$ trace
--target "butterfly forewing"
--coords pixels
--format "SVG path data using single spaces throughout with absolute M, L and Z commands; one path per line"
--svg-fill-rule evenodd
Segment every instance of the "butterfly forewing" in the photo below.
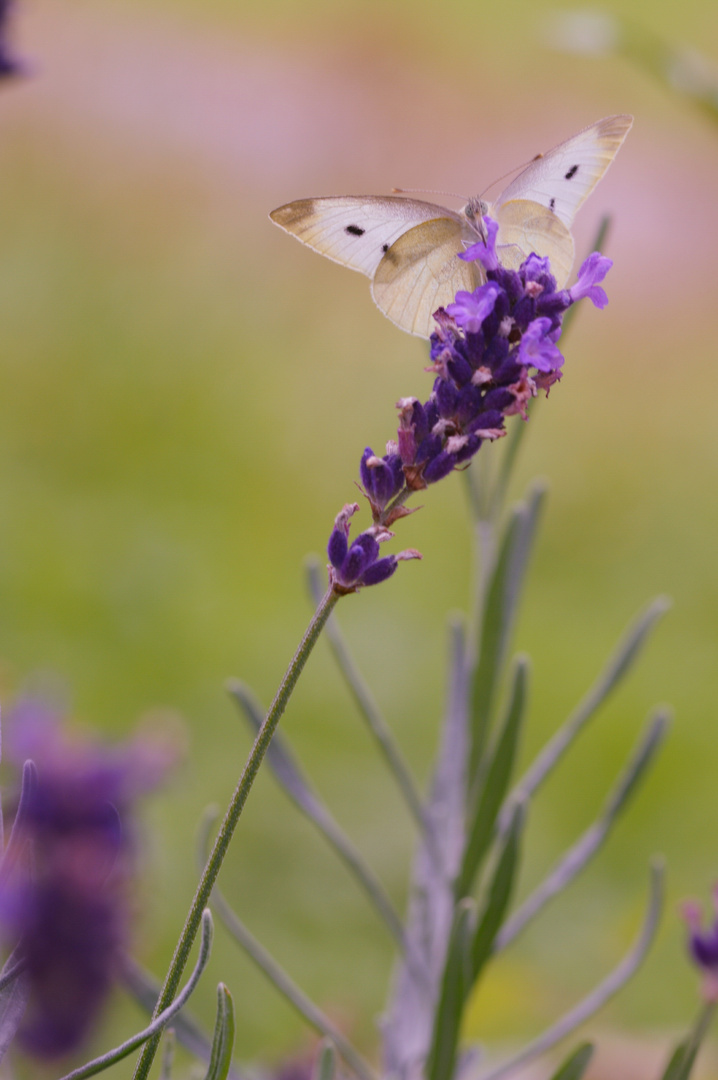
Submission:
M 385 254 L 398 238 L 414 226 L 442 215 L 452 214 L 450 210 L 418 200 L 387 196 L 342 196 L 302 199 L 285 205 L 273 211 L 270 216 L 275 223 L 314 250 L 343 265 L 372 277 Z
M 606 118 L 590 126 L 533 161 L 504 190 L 494 204 L 498 207 L 512 200 L 523 199 L 539 203 L 558 216 L 565 225 L 570 227 L 577 211 L 608 169 L 632 125 L 632 117 L 623 114 Z
M 472 291 L 482 280 L 479 263 L 457 259 L 458 253 L 464 250 L 465 227 L 459 218 L 440 217 L 420 224 L 406 232 L 392 245 L 383 257 L 376 271 L 372 285 L 372 295 L 379 309 L 401 328 L 413 334 L 428 338 L 436 327 L 432 317 L 434 311 L 452 302 L 459 290 Z

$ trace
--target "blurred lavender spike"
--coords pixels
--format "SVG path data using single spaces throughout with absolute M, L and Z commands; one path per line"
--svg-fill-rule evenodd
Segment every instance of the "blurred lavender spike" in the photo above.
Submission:
M 589 994 L 554 1025 L 522 1049 L 518 1054 L 495 1067 L 479 1074 L 478 1080 L 502 1080 L 530 1061 L 551 1049 L 584 1023 L 624 986 L 642 963 L 655 936 L 661 914 L 663 899 L 663 866 L 661 860 L 653 860 L 651 868 L 649 901 L 643 925 L 634 946 L 612 972 Z
M 598 818 L 569 850 L 560 858 L 553 869 L 504 925 L 496 938 L 495 950 L 500 951 L 516 938 L 552 898 L 565 889 L 579 874 L 602 846 L 621 812 L 627 804 L 664 740 L 670 720 L 670 712 L 661 709 L 653 718 L 614 788 L 610 793 Z
M 565 722 L 546 745 L 517 785 L 510 798 L 530 799 L 554 768 L 575 739 L 633 665 L 649 633 L 655 624 L 670 607 L 670 601 L 665 597 L 659 596 L 649 604 L 628 629 L 615 651 L 593 685 Z M 505 828 L 511 808 L 507 805 L 500 818 L 499 830 Z
M 422 1075 L 431 1040 L 433 1025 L 454 914 L 454 882 L 459 869 L 464 843 L 466 786 L 467 724 L 467 679 L 464 625 L 457 621 L 450 626 L 448 694 L 439 752 L 425 813 L 428 835 L 419 845 L 413 864 L 406 934 L 408 949 L 424 963 L 429 974 L 428 983 L 418 982 L 405 960 L 399 963 L 394 975 L 391 995 L 382 1023 L 384 1055 L 383 1071 L 397 1080 L 417 1080 Z
M 469 773 L 471 786 L 476 785 L 481 769 L 483 756 L 490 731 L 493 704 L 508 649 L 522 586 L 546 491 L 545 485 L 538 483 L 532 486 L 525 502 L 517 505 L 505 530 L 488 588 L 479 639 L 479 655 L 471 693 L 471 741 Z
M 407 947 L 403 925 L 381 883 L 314 791 L 302 773 L 288 745 L 279 733 L 275 733 L 266 754 L 266 760 L 275 778 L 295 804 L 313 823 L 353 875 L 376 909 L 402 951 Z M 256 734 L 262 722 L 264 714 L 258 702 L 248 687 L 239 681 L 233 680 L 228 683 L 229 692 L 241 707 L 243 714 Z
M 366 724 L 396 781 L 408 808 L 422 832 L 425 827 L 422 799 L 410 770 L 394 739 L 391 730 L 382 715 L 364 678 L 353 660 L 344 640 L 335 613 L 328 620 L 325 632 L 333 655 Z M 310 593 L 317 604 L 323 591 L 320 579 L 318 559 L 307 560 L 307 575 Z
M 23 64 L 17 60 L 8 42 L 10 26 L 13 19 L 15 5 L 14 0 L 0 0 L 0 79 L 5 79 L 24 74 L 25 69 Z
M 127 990 L 142 1008 L 151 1015 L 161 992 L 161 984 L 133 958 L 125 955 L 122 967 L 122 980 Z M 202 1029 L 198 1021 L 185 1009 L 173 1019 L 172 1025 L 177 1041 L 202 1062 L 209 1064 L 211 1056 L 211 1042 Z M 233 1067 L 228 1074 L 229 1080 L 245 1080 L 241 1074 Z

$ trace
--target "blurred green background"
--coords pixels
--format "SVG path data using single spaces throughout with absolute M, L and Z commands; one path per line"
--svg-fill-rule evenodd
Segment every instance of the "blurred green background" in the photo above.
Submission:
M 705 897 L 717 875 L 718 468 L 715 270 L 718 127 L 622 58 L 566 56 L 547 47 L 550 10 L 527 1 L 302 2 L 39 0 L 18 12 L 15 37 L 33 75 L 3 89 L 0 104 L 0 306 L 3 328 L 0 386 L 0 674 L 5 702 L 44 672 L 63 685 L 77 719 L 119 739 L 147 714 L 177 714 L 185 725 L 188 757 L 164 792 L 149 802 L 137 954 L 161 975 L 194 889 L 194 831 L 207 802 L 226 803 L 250 744 L 223 686 L 229 675 L 245 679 L 268 702 L 311 613 L 301 568 L 305 553 L 322 551 L 336 511 L 355 496 L 354 480 L 364 445 L 380 450 L 395 430 L 395 400 L 429 393 L 426 344 L 401 333 L 372 307 L 366 281 L 310 254 L 271 226 L 266 215 L 275 205 L 307 195 L 390 191 L 394 185 L 475 193 L 512 168 L 606 114 L 631 111 L 636 125 L 612 170 L 581 213 L 575 232 L 584 251 L 603 213 L 613 214 L 608 310 L 582 310 L 568 340 L 565 378 L 530 424 L 515 493 L 537 474 L 550 478 L 550 497 L 516 639 L 533 657 L 532 717 L 523 756 L 528 761 L 593 679 L 628 620 L 656 592 L 675 601 L 639 667 L 535 805 L 522 892 L 593 817 L 654 702 L 670 701 L 677 713 L 667 752 L 596 865 L 497 966 L 474 1010 L 474 1036 L 501 1042 L 538 1031 L 610 968 L 633 938 L 645 898 L 649 855 L 667 856 L 669 900 L 661 938 L 644 970 L 590 1030 L 624 1033 L 648 1046 L 629 1073 L 641 1080 L 669 1033 L 685 1028 L 697 1002 L 697 978 L 686 966 L 676 902 L 688 893 Z M 221 880 L 241 915 L 303 987 L 371 1054 L 391 964 L 390 942 L 347 877 L 266 776 L 260 776 Z M 388 586 L 343 601 L 338 613 L 357 657 L 422 784 L 427 778 L 444 692 L 447 612 L 466 607 L 470 566 L 466 507 L 459 477 L 428 492 L 421 512 L 399 526 L 398 545 L 419 547 L 425 561 L 404 566 Z M 282 724 L 324 796 L 402 906 L 413 829 L 321 644 Z M 239 1058 L 272 1061 L 311 1045 L 304 1027 L 219 930 L 212 964 L 194 1007 L 209 1022 L 220 977 L 236 995 Z M 613 5 L 672 42 L 718 52 L 718 5 L 633 2 Z M 140 1013 L 120 997 L 95 1049 L 139 1026 Z

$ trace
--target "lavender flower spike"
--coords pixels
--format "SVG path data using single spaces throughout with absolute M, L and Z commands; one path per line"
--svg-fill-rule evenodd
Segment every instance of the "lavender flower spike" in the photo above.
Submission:
M 0 0 L 0 79 L 5 79 L 24 74 L 24 65 L 18 61 L 8 43 L 8 28 L 12 18 L 13 10 L 15 5 L 14 0 Z
M 718 884 L 713 888 L 713 904 L 715 916 L 713 924 L 703 931 L 702 926 L 702 910 L 700 905 L 694 901 L 687 901 L 683 903 L 681 911 L 689 930 L 688 945 L 692 958 L 704 974 L 703 994 L 708 1001 L 718 1001 Z
M 35 1056 L 51 1060 L 78 1050 L 96 1023 L 119 970 L 121 952 L 127 943 L 130 917 L 129 888 L 133 858 L 132 828 L 129 814 L 132 797 L 157 779 L 157 758 L 152 748 L 147 759 L 139 742 L 118 752 L 83 740 L 71 740 L 60 730 L 59 717 L 38 701 L 27 700 L 14 709 L 7 722 L 10 751 L 32 752 L 37 762 L 36 781 L 24 788 L 9 844 L 0 869 L 0 940 L 23 964 L 29 990 L 28 1004 L 17 1035 L 18 1044 Z
M 329 579 L 333 590 L 341 595 L 356 592 L 360 587 L 378 584 L 392 576 L 396 569 L 399 561 L 421 558 L 420 553 L 414 549 L 408 549 L 397 554 L 379 558 L 379 544 L 394 535 L 383 526 L 374 526 L 362 533 L 349 545 L 348 540 L 351 516 L 359 510 L 359 504 L 345 504 L 335 520 L 335 526 L 328 543 Z

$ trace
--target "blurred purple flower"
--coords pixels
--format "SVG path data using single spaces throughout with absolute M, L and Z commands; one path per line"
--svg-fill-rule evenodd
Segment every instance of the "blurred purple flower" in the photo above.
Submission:
M 25 73 L 24 65 L 16 59 L 8 44 L 9 26 L 12 20 L 12 15 L 15 5 L 13 0 L 0 0 L 0 79 L 13 77 Z
M 713 890 L 714 923 L 702 930 L 703 916 L 701 905 L 694 901 L 685 901 L 681 908 L 682 915 L 688 927 L 688 947 L 693 960 L 705 975 L 704 994 L 709 1000 L 718 1000 L 718 884 Z
M 0 936 L 6 948 L 22 961 L 29 990 L 28 1004 L 16 1038 L 26 1051 L 49 1060 L 77 1050 L 96 1023 L 118 971 L 121 951 L 128 941 L 134 838 L 130 811 L 133 798 L 158 780 L 162 753 L 138 740 L 116 750 L 65 735 L 57 715 L 41 702 L 31 699 L 21 702 L 8 717 L 8 742 L 13 752 L 33 758 L 36 768 L 27 768 L 12 831 L 0 869 Z

